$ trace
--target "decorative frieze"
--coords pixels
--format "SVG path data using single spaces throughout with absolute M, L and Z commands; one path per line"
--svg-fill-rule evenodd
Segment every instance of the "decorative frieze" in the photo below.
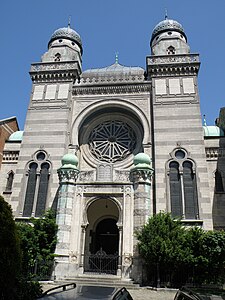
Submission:
M 153 173 L 153 170 L 151 169 L 147 170 L 149 169 L 143 170 L 139 169 L 135 169 L 137 170 L 133 170 L 130 174 L 131 178 L 132 181 L 136 183 L 145 182 L 145 183 L 147 182 L 151 182 L 151 178 Z
M 119 182 L 130 181 L 129 177 L 130 175 L 130 171 L 124 171 L 116 170 L 115 172 L 114 181 Z
M 40 82 L 57 82 L 74 81 L 76 77 L 77 78 L 79 77 L 80 71 L 79 67 L 77 62 L 59 62 L 55 63 L 54 62 L 50 63 L 36 63 L 31 65 L 30 73 L 32 81 L 35 83 Z
M 168 64 L 181 63 L 185 64 L 190 63 L 199 63 L 199 55 L 197 54 L 186 54 L 188 55 L 182 54 L 184 55 L 169 55 L 153 56 L 147 57 L 147 64 L 150 65 Z
M 91 87 L 85 86 L 79 86 L 75 85 L 73 88 L 73 95 L 87 95 L 106 94 L 124 94 L 129 93 L 133 94 L 138 93 L 145 93 L 150 91 L 150 85 L 148 84 L 144 84 L 140 85 L 114 85 L 108 86 L 104 85 L 100 86 L 89 86 Z

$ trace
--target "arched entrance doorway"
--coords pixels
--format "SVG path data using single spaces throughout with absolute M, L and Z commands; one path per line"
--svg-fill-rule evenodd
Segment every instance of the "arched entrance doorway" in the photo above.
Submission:
M 119 258 L 119 250 L 120 246 L 119 243 L 120 239 L 118 226 L 117 223 L 119 219 L 119 210 L 117 205 L 113 199 L 107 198 L 101 198 L 93 201 L 89 206 L 87 210 L 88 227 L 86 232 L 85 251 L 85 261 L 84 268 L 85 272 L 115 274 L 117 273 Z
M 95 236 L 92 241 L 92 250 L 93 254 L 97 253 L 100 250 L 104 251 L 107 254 L 118 254 L 119 238 L 119 232 L 118 228 L 116 224 L 116 220 L 111 218 L 106 218 L 101 221 L 97 224 L 96 229 Z

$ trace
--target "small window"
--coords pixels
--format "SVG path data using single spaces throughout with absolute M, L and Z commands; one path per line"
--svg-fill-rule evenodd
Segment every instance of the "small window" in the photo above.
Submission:
M 45 153 L 43 152 L 39 152 L 36 157 L 37 157 L 37 160 L 40 161 L 44 160 L 46 157 Z
M 74 46 L 76 44 L 73 42 L 70 43 Z
M 60 61 L 61 59 L 61 55 L 62 54 L 58 53 L 56 54 L 55 55 L 55 61 Z
M 57 40 L 60 42 L 58 43 L 62 43 L 62 39 Z
M 182 159 L 186 156 L 185 155 L 184 151 L 180 150 L 178 150 L 177 152 L 176 150 L 175 157 L 178 159 Z
M 12 190 L 12 186 L 14 177 L 14 172 L 12 171 L 11 170 L 8 174 L 7 182 L 5 191 L 8 192 L 10 192 Z
M 168 35 L 172 35 L 172 32 L 170 31 L 169 30 Z
M 167 49 L 167 53 L 168 55 L 172 55 L 175 54 L 175 48 L 173 46 L 169 46 Z

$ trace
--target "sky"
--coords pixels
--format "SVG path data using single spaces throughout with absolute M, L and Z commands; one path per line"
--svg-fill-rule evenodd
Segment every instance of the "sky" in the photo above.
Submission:
M 225 0 L 153 0 L 60 0 L 40 0 L 36 1 L 26 0 L 2 0 L 0 6 L 0 24 L 1 28 L 0 57 L 1 61 L 0 84 L 1 91 L 0 120 L 16 115 L 21 131 L 23 128 L 30 97 L 32 83 L 29 74 L 30 64 L 41 60 L 41 56 L 47 51 L 48 42 L 52 34 L 56 29 L 67 26 L 69 17 L 71 15 L 71 27 L 79 33 L 82 39 L 83 47 L 83 69 L 104 67 L 115 63 L 115 53 L 119 52 L 119 63 L 128 66 L 137 66 L 146 67 L 146 56 L 151 54 L 149 44 L 153 28 L 165 17 L 165 7 L 168 13 L 168 18 L 176 20 L 183 25 L 192 53 L 199 53 L 201 62 L 199 77 L 199 87 L 201 106 L 201 113 L 206 115 L 207 125 L 213 125 L 221 107 L 225 106 Z

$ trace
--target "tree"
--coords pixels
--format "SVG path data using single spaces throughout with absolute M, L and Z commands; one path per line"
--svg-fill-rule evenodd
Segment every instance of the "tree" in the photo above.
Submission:
M 190 255 L 190 250 L 188 247 L 184 247 L 185 241 L 185 237 L 186 233 L 181 221 L 176 219 L 172 218 L 170 214 L 161 212 L 148 219 L 148 221 L 137 234 L 137 237 L 139 241 L 138 245 L 140 253 L 146 261 L 149 271 L 155 273 L 157 269 L 157 280 L 159 286 L 159 281 L 163 273 L 170 273 L 170 280 L 181 266 L 184 262 L 188 262 Z
M 39 219 L 31 218 L 28 223 L 19 223 L 18 226 L 21 242 L 21 247 L 23 255 L 23 260 L 22 258 L 23 266 L 23 272 L 28 278 L 32 278 L 35 270 L 35 266 L 40 266 L 39 271 L 40 276 L 51 272 L 50 268 L 53 262 L 54 256 L 54 252 L 57 240 L 56 233 L 57 235 L 57 227 L 54 212 L 49 210 L 41 217 Z
M 0 298 L 9 300 L 12 299 L 16 299 L 17 292 L 18 288 L 18 281 L 20 276 L 21 268 L 21 256 L 20 245 L 19 241 L 18 234 L 15 223 L 13 219 L 12 210 L 8 203 L 0 195 Z

